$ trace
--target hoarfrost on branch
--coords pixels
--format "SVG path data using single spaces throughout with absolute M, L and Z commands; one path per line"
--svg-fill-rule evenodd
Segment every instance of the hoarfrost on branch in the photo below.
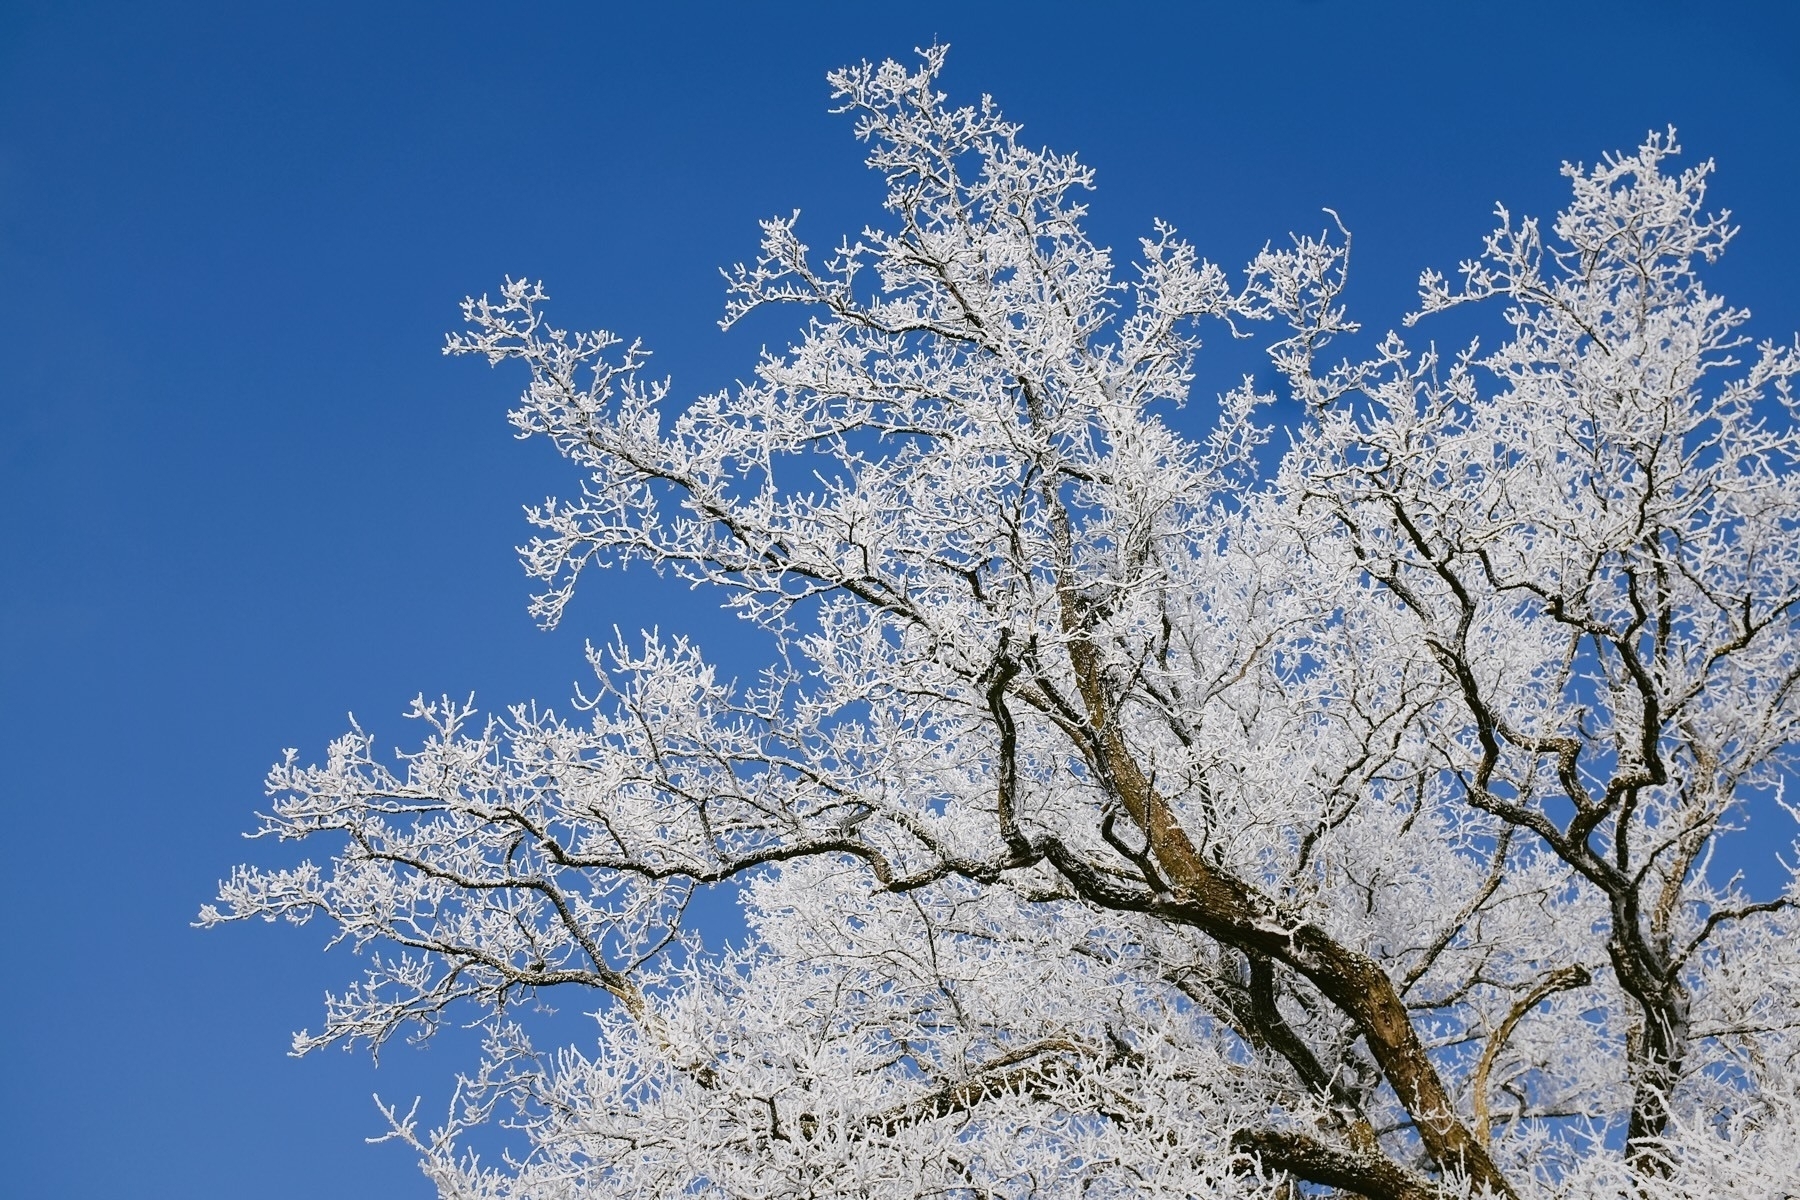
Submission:
M 551 442 L 581 473 L 577 494 L 530 510 L 537 617 L 557 622 L 582 572 L 640 561 L 706 588 L 769 636 L 772 664 L 750 683 L 727 682 L 688 639 L 646 635 L 590 652 L 597 682 L 574 721 L 528 706 L 488 719 L 455 702 L 415 704 L 426 737 L 395 762 L 355 728 L 312 767 L 292 754 L 273 770 L 262 834 L 329 847 L 326 865 L 234 872 L 202 920 L 321 918 L 369 964 L 296 1047 L 367 1044 L 459 1014 L 486 1020 L 486 1055 L 435 1132 L 389 1113 L 444 1196 L 1369 1196 L 1791 1196 L 1800 1173 L 1800 884 L 1759 896 L 1715 864 L 1719 839 L 1748 818 L 1774 823 L 1800 720 L 1800 501 L 1791 344 L 1757 343 L 1700 278 L 1734 233 L 1702 203 L 1710 163 L 1672 171 L 1673 132 L 1566 174 L 1573 198 L 1551 227 L 1504 211 L 1478 258 L 1422 278 L 1419 318 L 1480 301 L 1503 320 L 1495 345 L 1447 353 L 1396 332 L 1361 344 L 1341 301 L 1351 243 L 1339 224 L 1263 252 L 1235 278 L 1158 223 L 1125 273 L 1081 229 L 1091 172 L 1074 157 L 1030 149 L 990 101 L 954 108 L 935 90 L 941 47 L 916 67 L 860 65 L 830 78 L 888 191 L 884 221 L 821 255 L 801 243 L 795 216 L 764 221 L 759 255 L 730 271 L 726 324 L 773 304 L 806 310 L 795 346 L 761 357 L 752 382 L 678 406 L 634 343 L 552 327 L 537 283 L 470 301 L 450 349 L 529 369 L 514 426 Z M 1205 324 L 1218 334 L 1260 334 L 1300 410 L 1285 449 L 1269 446 L 1250 378 L 1176 426 Z M 529 999 L 551 990 L 593 997 L 599 1037 L 547 1053 L 529 1042 Z M 738 886 L 750 934 L 741 948 L 707 951 L 682 923 L 696 888 Z M 463 1149 L 469 1127 L 494 1118 L 517 1127 L 516 1152 L 490 1163 Z

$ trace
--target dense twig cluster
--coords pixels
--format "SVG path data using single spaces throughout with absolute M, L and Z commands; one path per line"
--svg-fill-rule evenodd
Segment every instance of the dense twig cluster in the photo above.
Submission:
M 437 1133 L 392 1115 L 446 1196 L 1294 1196 L 1302 1184 L 1366 1197 L 1774 1194 L 1800 1163 L 1798 887 L 1756 898 L 1711 868 L 1713 847 L 1750 798 L 1777 796 L 1800 721 L 1794 348 L 1743 342 L 1744 318 L 1699 283 L 1732 231 L 1702 208 L 1707 167 L 1666 175 L 1673 135 L 1568 174 L 1575 197 L 1549 237 L 1508 215 L 1457 284 L 1426 274 L 1423 312 L 1497 299 L 1510 329 L 1497 349 L 1446 358 L 1389 333 L 1367 360 L 1319 361 L 1356 329 L 1341 307 L 1349 238 L 1340 229 L 1259 255 L 1239 285 L 1159 225 L 1129 283 L 1081 230 L 1084 165 L 1025 145 L 991 104 L 952 109 L 935 90 L 941 48 L 917 69 L 862 65 L 831 77 L 888 188 L 888 222 L 816 259 L 787 218 L 765 222 L 759 258 L 731 272 L 727 321 L 774 303 L 812 311 L 795 347 L 760 361 L 753 382 L 675 410 L 634 344 L 549 327 L 534 283 L 470 302 L 451 351 L 524 362 L 532 379 L 513 420 L 581 469 L 580 495 L 531 510 L 538 615 L 554 623 L 584 568 L 643 561 L 707 587 L 774 636 L 780 659 L 752 686 L 727 685 L 689 642 L 646 637 L 592 655 L 600 688 L 581 723 L 525 707 L 484 723 L 458 704 L 417 704 L 431 735 L 392 767 L 354 730 L 317 766 L 277 766 L 264 835 L 336 841 L 329 866 L 237 871 L 204 919 L 325 917 L 371 964 L 298 1048 L 384 1039 L 466 1004 L 489 1014 L 489 1055 Z M 1306 414 L 1272 467 L 1251 382 L 1225 394 L 1199 441 L 1164 423 L 1191 387 L 1199 321 L 1285 324 L 1271 355 Z M 596 995 L 598 1043 L 543 1056 L 514 1018 L 520 1001 L 551 987 Z M 696 886 L 739 883 L 752 936 L 741 950 L 705 953 L 681 924 Z M 459 1135 L 503 1108 L 524 1132 L 517 1159 L 488 1166 L 459 1150 Z

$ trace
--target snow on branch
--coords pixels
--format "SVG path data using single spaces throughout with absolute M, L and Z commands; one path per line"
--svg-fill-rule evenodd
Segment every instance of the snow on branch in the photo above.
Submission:
M 1257 254 L 1238 284 L 1162 222 L 1123 271 L 1083 230 L 1092 171 L 1072 156 L 1033 147 L 990 99 L 957 108 L 937 89 L 944 47 L 829 77 L 888 194 L 880 218 L 819 256 L 800 239 L 798 213 L 765 220 L 755 256 L 726 272 L 725 325 L 769 306 L 800 306 L 795 340 L 733 389 L 683 400 L 635 341 L 551 325 L 543 286 L 517 279 L 466 305 L 445 351 L 524 369 L 515 430 L 550 441 L 575 471 L 570 490 L 528 510 L 534 616 L 556 624 L 585 571 L 642 563 L 691 583 L 770 635 L 771 665 L 737 683 L 683 637 L 649 634 L 589 651 L 594 678 L 567 717 L 527 704 L 484 718 L 468 702 L 415 700 L 418 744 L 390 755 L 355 725 L 314 765 L 292 751 L 273 771 L 257 836 L 303 844 L 312 861 L 234 871 L 200 919 L 320 921 L 366 965 L 295 1049 L 384 1042 L 455 1019 L 485 1024 L 487 1049 L 436 1132 L 390 1106 L 386 1118 L 445 1196 L 1300 1196 L 1767 1196 L 1790 1188 L 1800 1130 L 1800 882 L 1755 895 L 1714 854 L 1745 823 L 1772 854 L 1794 831 L 1767 827 L 1800 743 L 1800 347 L 1746 339 L 1747 318 L 1701 282 L 1735 230 L 1704 207 L 1710 162 L 1675 172 L 1673 131 L 1567 174 L 1571 205 L 1549 225 L 1508 212 L 1455 282 L 1427 271 L 1415 320 L 1485 301 L 1498 329 L 1459 352 L 1363 332 L 1344 303 L 1352 238 L 1340 221 Z M 1192 404 L 1207 326 L 1263 339 L 1299 417 L 1284 448 L 1268 448 L 1254 378 Z M 556 990 L 593 1005 L 597 1040 L 538 1051 L 530 1001 Z M 744 905 L 743 942 L 706 947 L 688 919 L 695 895 L 722 884 Z M 464 1148 L 476 1126 L 499 1122 L 516 1134 L 512 1156 L 485 1162 Z

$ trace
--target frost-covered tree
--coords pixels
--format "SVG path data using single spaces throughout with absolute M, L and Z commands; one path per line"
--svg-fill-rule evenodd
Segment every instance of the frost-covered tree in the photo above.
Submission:
M 435 1132 L 389 1113 L 445 1197 L 1297 1197 L 1793 1195 L 1800 1172 L 1800 881 L 1758 896 L 1719 863 L 1721 838 L 1756 816 L 1765 855 L 1792 843 L 1778 805 L 1800 732 L 1800 488 L 1796 346 L 1746 341 L 1745 318 L 1700 282 L 1733 230 L 1702 207 L 1709 165 L 1670 173 L 1673 134 L 1566 173 L 1573 199 L 1550 228 L 1509 215 L 1454 278 L 1425 273 L 1419 317 L 1482 301 L 1504 321 L 1492 345 L 1447 355 L 1395 332 L 1361 345 L 1341 304 L 1349 237 L 1296 238 L 1230 276 L 1159 224 L 1127 276 L 1082 231 L 1085 166 L 1027 145 L 993 106 L 947 107 L 934 48 L 915 71 L 891 62 L 830 77 L 888 190 L 884 222 L 818 256 L 785 218 L 766 221 L 756 261 L 731 271 L 726 323 L 773 304 L 805 310 L 796 342 L 735 389 L 676 404 L 635 343 L 550 326 L 537 284 L 470 301 L 450 349 L 529 369 L 514 425 L 551 441 L 581 474 L 576 497 L 530 510 L 537 616 L 554 624 L 583 570 L 644 563 L 711 591 L 768 637 L 770 664 L 755 679 L 729 683 L 689 640 L 645 635 L 591 652 L 596 681 L 570 721 L 529 706 L 486 719 L 452 702 L 415 705 L 428 734 L 395 760 L 354 728 L 314 767 L 292 754 L 273 771 L 261 834 L 328 847 L 325 865 L 237 870 L 202 920 L 322 918 L 369 963 L 297 1048 L 368 1043 L 457 1014 L 486 1021 L 486 1053 Z M 1199 325 L 1268 340 L 1295 415 L 1282 445 L 1269 443 L 1252 380 L 1171 421 L 1192 388 Z M 740 947 L 709 950 L 682 922 L 696 888 L 735 885 L 749 929 Z M 549 1052 L 530 1043 L 530 1001 L 553 991 L 596 1010 L 597 1037 Z M 516 1127 L 513 1157 L 488 1163 L 466 1150 L 469 1129 L 493 1120 Z

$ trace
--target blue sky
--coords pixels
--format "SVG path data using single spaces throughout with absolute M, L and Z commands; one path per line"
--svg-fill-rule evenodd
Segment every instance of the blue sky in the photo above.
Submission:
M 556 634 L 533 629 L 512 547 L 525 532 L 518 508 L 569 481 L 545 446 L 512 442 L 503 415 L 519 379 L 437 353 L 461 297 L 514 273 L 546 279 L 560 319 L 643 337 L 690 395 L 742 375 L 778 323 L 719 333 L 720 267 L 754 252 L 756 218 L 801 207 L 814 245 L 874 218 L 880 188 L 827 99 L 826 69 L 943 39 L 954 46 L 946 85 L 961 98 L 991 91 L 1032 140 L 1079 152 L 1100 171 L 1093 229 L 1122 248 L 1162 216 L 1228 268 L 1333 205 L 1357 235 L 1352 310 L 1383 328 L 1405 310 L 1420 266 L 1449 266 L 1476 247 L 1494 201 L 1545 214 L 1561 203 L 1560 160 L 1593 158 L 1673 121 L 1691 153 L 1719 160 L 1715 198 L 1745 229 L 1713 279 L 1777 338 L 1800 326 L 1800 21 L 1790 3 L 1337 3 L 1034 5 L 83 4 L 0 1 L 0 795 L 6 814 L 0 909 L 6 985 L 0 988 L 0 1177 L 14 1196 L 429 1196 L 406 1151 L 361 1144 L 380 1127 L 368 1093 L 438 1100 L 465 1046 L 286 1059 L 287 1032 L 317 1022 L 321 993 L 352 973 L 315 930 L 187 927 L 229 865 L 265 850 L 239 841 L 282 746 L 316 755 L 353 710 L 377 731 L 403 735 L 397 715 L 415 692 L 563 702 L 581 669 L 581 640 L 653 623 L 694 629 L 727 662 L 736 631 L 697 598 L 640 573 L 593 578 Z M 1235 359 L 1202 359 L 1201 395 L 1232 383 Z

